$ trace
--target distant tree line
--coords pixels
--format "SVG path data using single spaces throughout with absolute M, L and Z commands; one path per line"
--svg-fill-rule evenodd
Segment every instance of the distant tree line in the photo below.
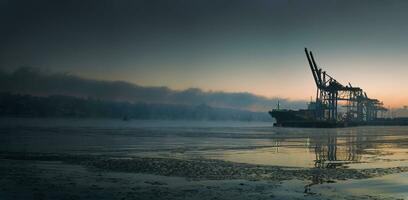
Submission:
M 16 94 L 22 94 L 41 95 L 45 96 L 52 95 L 63 95 L 79 97 L 87 97 L 109 101 L 147 102 L 158 104 L 175 104 L 192 105 L 205 104 L 213 107 L 264 112 L 276 106 L 279 100 L 281 108 L 301 109 L 306 107 L 306 102 L 302 100 L 296 101 L 280 98 L 269 98 L 252 94 L 247 92 L 239 92 L 235 93 L 218 91 L 206 91 L 196 88 L 191 88 L 184 90 L 174 90 L 167 87 L 157 87 L 143 86 L 128 82 L 122 81 L 109 81 L 90 79 L 68 74 L 57 73 L 44 71 L 37 68 L 27 67 L 21 67 L 12 72 L 6 72 L 0 69 L 0 92 L 10 92 Z M 273 84 L 270 89 L 273 90 Z
M 133 103 L 101 100 L 90 98 L 81 98 L 77 97 L 56 95 L 50 96 L 39 96 L 5 93 L 0 93 L 0 116 L 5 117 L 37 117 L 46 118 L 57 117 L 61 118 L 65 117 L 74 118 L 119 118 L 142 119 L 179 119 L 202 120 L 228 120 L 251 121 L 270 121 L 271 119 L 267 113 L 246 111 L 242 110 L 221 108 L 215 108 L 204 104 L 198 105 L 157 104 L 143 103 Z

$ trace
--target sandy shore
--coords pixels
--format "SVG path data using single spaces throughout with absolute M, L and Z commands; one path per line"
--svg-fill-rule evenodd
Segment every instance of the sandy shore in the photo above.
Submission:
M 187 199 L 355 199 L 408 199 L 408 156 L 408 129 L 404 127 L 359 127 L 339 129 L 294 129 L 274 128 L 267 124 L 263 125 L 250 123 L 244 126 L 240 123 L 229 124 L 218 122 L 212 125 L 198 123 L 194 126 L 184 122 L 151 122 L 133 121 L 129 123 L 102 120 L 80 121 L 60 120 L 23 119 L 15 121 L 6 120 L 0 130 L 0 199 L 124 199 L 168 199 L 172 200 Z
M 0 199 L 392 199 L 384 196 L 371 196 L 367 194 L 352 195 L 339 193 L 326 193 L 321 189 L 314 189 L 314 185 L 335 183 L 350 179 L 364 179 L 408 171 L 408 168 L 401 167 L 393 168 L 365 169 L 318 169 L 288 168 L 273 166 L 243 164 L 216 160 L 196 159 L 192 160 L 163 158 L 145 158 L 137 157 L 115 158 L 99 156 L 61 154 L 29 153 L 10 153 L 2 152 L 0 156 L 0 182 L 2 186 L 0 192 Z

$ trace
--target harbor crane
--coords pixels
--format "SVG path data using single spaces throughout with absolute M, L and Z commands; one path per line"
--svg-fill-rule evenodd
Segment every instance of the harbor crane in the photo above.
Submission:
M 370 98 L 367 95 L 360 87 L 353 87 L 350 83 L 345 86 L 317 66 L 313 53 L 305 48 L 305 52 L 316 86 L 316 99 L 314 103 L 315 111 L 315 118 L 320 120 L 335 121 L 341 120 L 348 121 L 370 121 L 376 119 L 378 111 L 385 111 L 387 110 L 379 100 Z M 346 112 L 341 118 L 339 115 L 338 108 L 339 102 L 344 102 L 343 104 L 346 108 Z

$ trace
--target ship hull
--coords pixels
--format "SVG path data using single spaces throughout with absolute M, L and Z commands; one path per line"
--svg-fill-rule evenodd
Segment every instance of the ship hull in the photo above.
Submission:
M 274 126 L 279 127 L 293 127 L 316 128 L 336 128 L 341 127 L 356 126 L 360 124 L 347 122 L 339 121 L 327 121 L 317 120 L 314 118 L 315 114 L 313 110 L 296 110 L 298 111 L 290 110 L 273 110 L 268 113 L 277 121 L 274 124 Z
M 362 126 L 408 126 L 408 118 L 395 118 L 391 119 L 379 118 L 375 120 L 367 122 L 361 121 L 362 122 L 332 121 L 327 121 L 317 120 L 313 117 L 314 115 L 312 110 L 273 110 L 268 112 L 276 121 L 273 126 L 280 127 L 291 127 L 314 128 L 337 128 L 341 127 Z
M 338 122 L 320 121 L 283 121 L 285 122 L 278 123 L 274 123 L 274 126 L 279 127 L 293 127 L 312 128 L 336 128 L 353 126 L 343 122 Z M 358 125 L 353 125 L 356 126 Z

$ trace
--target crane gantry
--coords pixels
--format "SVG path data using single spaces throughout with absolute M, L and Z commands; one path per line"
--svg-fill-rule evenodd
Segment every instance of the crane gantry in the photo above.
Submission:
M 336 121 L 340 120 L 349 121 L 370 121 L 376 119 L 378 111 L 385 111 L 387 110 L 379 100 L 370 98 L 367 95 L 360 87 L 353 87 L 350 83 L 345 86 L 317 66 L 313 53 L 305 48 L 306 55 L 316 86 L 316 99 L 314 103 L 315 113 L 315 118 L 319 120 Z M 339 102 L 344 102 L 343 105 L 346 109 L 346 112 L 340 116 L 338 110 Z

